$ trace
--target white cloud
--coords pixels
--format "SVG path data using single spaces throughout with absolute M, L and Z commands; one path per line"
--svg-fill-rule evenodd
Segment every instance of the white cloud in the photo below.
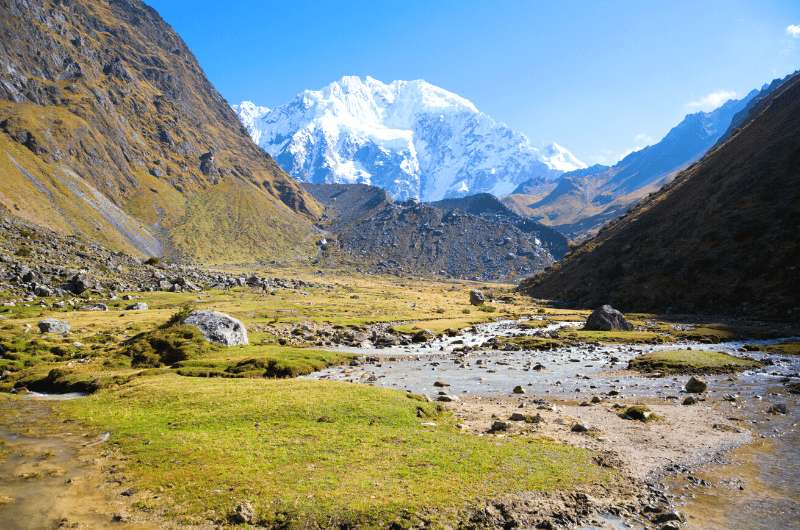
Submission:
M 609 150 L 602 150 L 588 157 L 589 164 L 599 164 L 612 166 L 628 155 L 655 143 L 653 137 L 648 134 L 642 132 L 635 135 L 633 141 L 633 145 L 621 152 Z
M 796 24 L 792 24 L 786 27 L 786 34 L 793 38 L 800 38 L 800 25 Z
M 686 108 L 694 110 L 701 110 L 707 112 L 715 109 L 727 101 L 736 97 L 736 91 L 719 90 L 710 93 L 696 100 L 690 102 L 686 104 Z

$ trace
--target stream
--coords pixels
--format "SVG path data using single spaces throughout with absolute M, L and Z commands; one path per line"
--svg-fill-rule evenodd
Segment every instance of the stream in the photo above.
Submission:
M 513 387 L 520 384 L 527 394 L 542 398 L 585 401 L 595 396 L 613 396 L 617 399 L 634 398 L 661 399 L 678 403 L 686 394 L 682 391 L 689 376 L 644 377 L 626 369 L 628 361 L 635 356 L 656 350 L 691 349 L 718 351 L 739 355 L 744 344 L 773 344 L 798 338 L 736 341 L 708 344 L 693 342 L 654 345 L 644 344 L 587 345 L 542 351 L 511 351 L 475 350 L 468 353 L 453 352 L 462 346 L 479 346 L 493 336 L 540 335 L 561 327 L 577 327 L 583 323 L 564 322 L 543 328 L 524 328 L 513 320 L 477 325 L 455 337 L 442 337 L 428 343 L 388 348 L 335 348 L 340 351 L 354 352 L 372 359 L 357 366 L 332 367 L 307 377 L 378 385 L 434 396 L 446 392 L 434 382 L 445 382 L 448 395 L 511 396 Z M 800 381 L 800 356 L 746 352 L 747 356 L 769 362 L 766 367 L 733 375 L 703 376 L 710 386 L 704 397 L 715 402 L 732 419 L 742 419 L 750 426 L 756 442 L 724 454 L 720 459 L 699 468 L 678 470 L 663 481 L 666 492 L 676 506 L 689 517 L 688 528 L 706 529 L 800 529 L 800 399 L 786 391 L 785 381 Z M 774 403 L 786 404 L 788 414 L 766 414 L 767 409 Z M 609 518 L 605 527 L 628 528 L 622 521 Z

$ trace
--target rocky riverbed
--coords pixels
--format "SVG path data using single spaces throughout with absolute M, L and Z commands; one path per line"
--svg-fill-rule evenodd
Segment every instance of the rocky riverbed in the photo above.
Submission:
M 796 461 L 800 451 L 798 432 L 798 395 L 790 393 L 790 384 L 800 382 L 800 357 L 745 351 L 787 339 L 730 341 L 713 344 L 686 341 L 664 344 L 586 344 L 539 351 L 498 351 L 485 348 L 492 338 L 525 335 L 547 336 L 562 327 L 578 327 L 580 322 L 560 322 L 534 329 L 514 320 L 476 325 L 455 335 L 438 337 L 432 341 L 380 347 L 369 345 L 336 347 L 363 356 L 354 366 L 332 367 L 308 377 L 371 384 L 407 390 L 445 403 L 460 418 L 463 430 L 489 436 L 513 436 L 523 433 L 538 435 L 597 450 L 628 478 L 663 495 L 666 503 L 683 511 L 679 519 L 651 517 L 645 504 L 636 517 L 622 517 L 635 527 L 678 528 L 794 528 L 800 518 L 797 484 L 800 472 L 796 465 L 779 465 L 780 458 Z M 691 404 L 685 404 L 687 375 L 655 377 L 626 369 L 629 360 L 644 353 L 671 349 L 717 351 L 764 361 L 765 367 L 740 373 L 702 376 L 709 388 Z M 647 406 L 658 421 L 639 422 L 620 418 L 620 410 L 633 403 Z M 610 515 L 593 527 L 623 527 L 620 519 Z M 753 509 L 730 510 L 737 498 Z M 737 489 L 741 482 L 760 485 L 751 489 Z M 749 467 L 733 465 L 747 455 Z M 711 503 L 717 507 L 713 519 L 705 505 Z M 718 478 L 701 479 L 700 474 Z

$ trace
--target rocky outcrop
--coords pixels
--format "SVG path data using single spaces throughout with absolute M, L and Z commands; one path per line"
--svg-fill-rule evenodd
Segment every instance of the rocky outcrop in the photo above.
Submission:
M 364 185 L 305 185 L 318 200 L 326 206 L 324 228 L 333 233 L 320 248 L 319 264 L 338 266 L 351 266 L 361 272 L 400 274 L 431 274 L 478 280 L 514 279 L 529 272 L 542 270 L 555 262 L 550 248 L 561 248 L 558 239 L 566 246 L 564 238 L 556 233 L 547 244 L 542 231 L 534 228 L 535 223 L 488 211 L 484 214 L 468 213 L 454 205 L 472 208 L 472 203 L 446 200 L 437 205 L 410 201 L 396 204 L 382 189 Z
M 209 341 L 228 346 L 249 344 L 247 331 L 244 325 L 241 321 L 221 312 L 206 310 L 193 312 L 184 319 L 183 323 L 198 328 Z
M 606 304 L 593 311 L 587 319 L 583 329 L 587 330 L 604 331 L 610 331 L 614 330 L 629 331 L 633 329 L 633 325 L 629 324 L 621 312 Z

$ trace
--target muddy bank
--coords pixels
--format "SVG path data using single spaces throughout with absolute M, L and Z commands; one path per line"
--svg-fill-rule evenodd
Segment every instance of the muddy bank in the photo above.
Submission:
M 128 498 L 120 493 L 123 488 L 124 476 L 115 466 L 106 447 L 107 436 L 89 432 L 74 423 L 65 423 L 55 418 L 49 403 L 42 400 L 0 400 L 0 518 L 3 528 L 18 530 L 38 530 L 48 528 L 95 529 L 112 527 L 124 530 L 147 530 L 166 527 L 154 523 L 131 519 Z

